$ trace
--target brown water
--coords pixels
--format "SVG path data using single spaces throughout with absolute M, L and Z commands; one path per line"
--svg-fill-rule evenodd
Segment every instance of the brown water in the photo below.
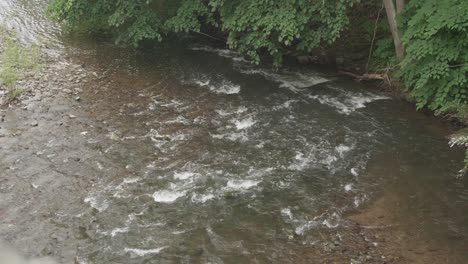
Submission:
M 88 146 L 103 155 L 95 160 L 86 160 L 83 171 L 97 174 L 99 178 L 77 202 L 84 210 L 73 212 L 75 221 L 86 227 L 92 222 L 93 228 L 81 239 L 77 254 L 80 260 L 90 263 L 293 263 L 291 253 L 297 245 L 313 245 L 347 236 L 346 227 L 352 225 L 344 215 L 362 207 L 385 192 L 397 195 L 400 203 L 401 222 L 394 223 L 416 231 L 436 245 L 450 246 L 458 254 L 464 256 L 468 247 L 468 180 L 456 178 L 458 169 L 462 166 L 463 152 L 450 149 L 445 138 L 448 132 L 438 121 L 414 110 L 407 103 L 380 93 L 374 89 L 320 70 L 290 66 L 279 72 L 251 65 L 237 53 L 203 44 L 192 39 L 174 40 L 143 51 L 117 47 L 107 42 L 58 36 L 60 31 L 38 13 L 43 7 L 42 1 L 16 1 L 0 1 L 0 20 L 9 27 L 17 29 L 22 40 L 32 42 L 48 39 L 49 48 L 98 73 L 100 79 L 85 86 L 82 109 L 93 126 L 82 132 Z M 4 19 L 11 14 L 15 19 Z

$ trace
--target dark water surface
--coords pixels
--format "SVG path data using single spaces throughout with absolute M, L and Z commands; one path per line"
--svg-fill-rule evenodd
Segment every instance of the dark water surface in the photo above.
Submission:
M 456 179 L 457 171 L 462 165 L 462 153 L 449 148 L 445 137 L 448 132 L 436 120 L 413 110 L 412 106 L 363 85 L 317 69 L 313 70 L 292 66 L 279 72 L 251 65 L 236 53 L 187 40 L 165 44 L 143 51 L 120 48 L 105 42 L 58 38 L 59 30 L 38 14 L 43 1 L 0 1 L 0 22 L 18 30 L 23 41 L 47 40 L 56 51 L 97 72 L 101 78 L 83 91 L 84 109 L 100 126 L 82 132 L 88 142 L 116 164 L 89 163 L 100 173 L 100 179 L 79 202 L 89 204 L 89 210 L 75 213 L 80 219 L 94 218 L 95 229 L 92 235 L 87 234 L 84 244 L 79 250 L 79 258 L 90 263 L 268 263 L 288 259 L 290 240 L 305 245 L 326 241 L 341 233 L 336 230 L 351 224 L 343 215 L 362 206 L 387 190 L 398 195 L 408 226 L 418 229 L 430 239 L 454 248 L 457 253 L 465 254 L 468 247 L 468 180 Z M 7 19 L 5 10 L 17 10 L 13 20 Z

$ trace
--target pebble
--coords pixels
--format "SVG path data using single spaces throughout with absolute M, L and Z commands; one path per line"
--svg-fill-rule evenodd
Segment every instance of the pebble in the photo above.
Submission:
M 65 89 L 67 88 L 63 89 L 62 90 L 62 91 L 68 94 L 71 94 L 73 92 L 69 89 Z
M 32 121 L 30 124 L 32 127 L 37 127 L 39 124 L 37 120 Z
M 53 239 L 58 240 L 56 241 L 61 242 L 67 240 L 68 236 L 65 234 L 59 234 L 55 233 L 50 236 Z

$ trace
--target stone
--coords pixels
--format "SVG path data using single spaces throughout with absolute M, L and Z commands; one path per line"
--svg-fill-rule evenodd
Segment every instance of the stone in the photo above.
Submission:
M 37 127 L 39 124 L 37 120 L 32 121 L 30 124 L 32 127 Z
M 344 64 L 345 60 L 343 57 L 337 57 L 336 59 L 336 63 L 342 65 L 340 64 Z

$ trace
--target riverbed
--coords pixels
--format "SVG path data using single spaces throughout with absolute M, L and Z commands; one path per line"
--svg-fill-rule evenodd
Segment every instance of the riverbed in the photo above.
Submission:
M 28 256 L 51 256 L 61 263 L 291 263 L 466 263 L 468 242 L 468 180 L 457 177 L 463 158 L 463 151 L 451 149 L 447 143 L 448 128 L 436 119 L 414 110 L 413 106 L 374 87 L 341 77 L 326 69 L 288 65 L 279 71 L 263 66 L 252 66 L 242 55 L 219 46 L 188 37 L 137 50 L 118 46 L 106 40 L 67 36 L 55 25 L 42 16 L 43 1 L 0 1 L 2 23 L 19 34 L 21 41 L 43 45 L 49 59 L 49 67 L 27 84 L 41 86 L 36 95 L 23 100 L 19 105 L 2 109 L 0 148 L 2 238 Z

